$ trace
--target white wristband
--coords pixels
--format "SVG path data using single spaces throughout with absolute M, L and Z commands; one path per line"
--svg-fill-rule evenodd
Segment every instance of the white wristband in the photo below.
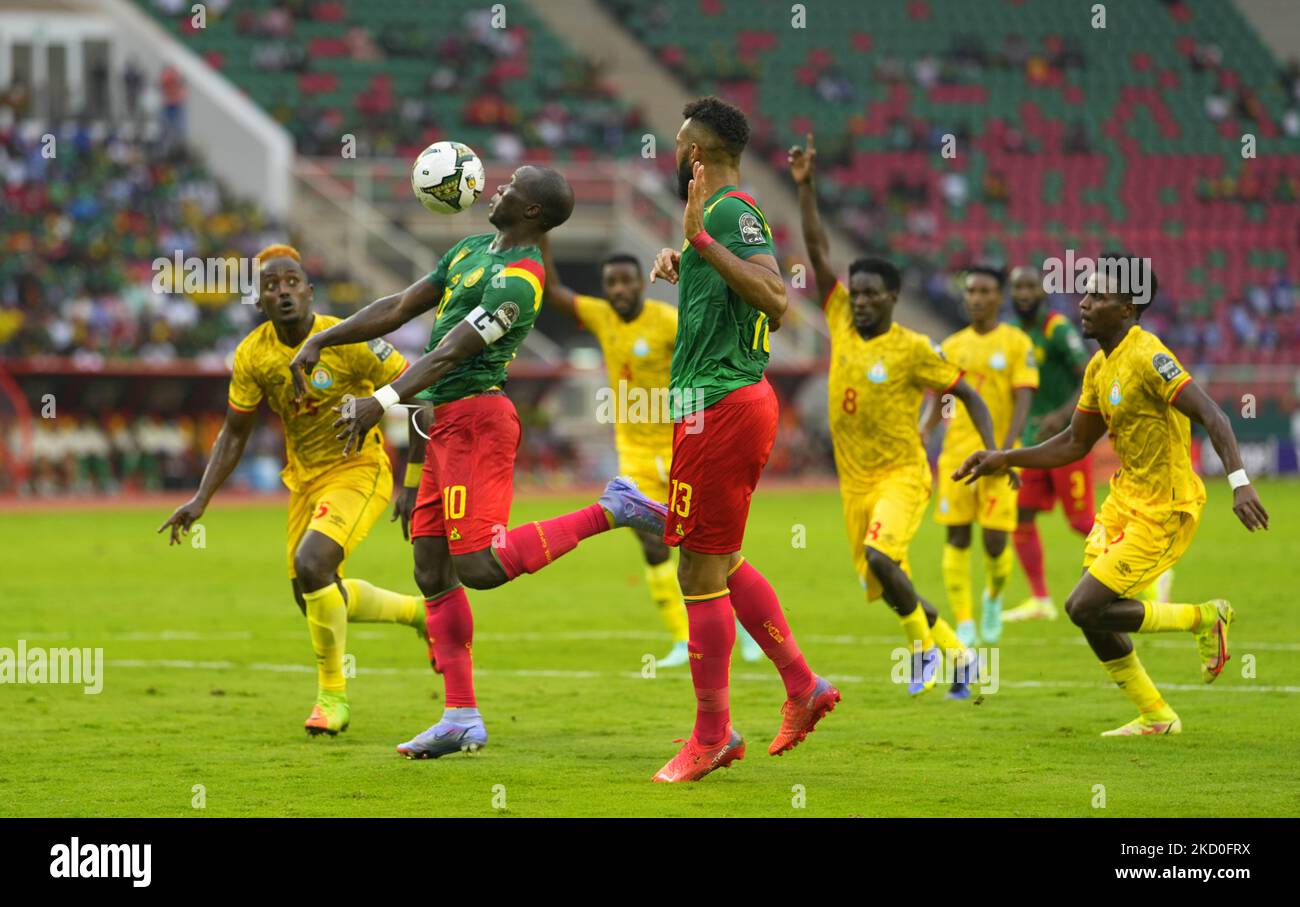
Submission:
M 1235 471 L 1227 475 L 1227 479 L 1231 488 L 1235 489 L 1251 484 L 1244 468 Z
M 373 396 L 381 405 L 386 413 L 393 406 L 399 402 L 401 396 L 389 384 L 378 389 L 374 392 Z

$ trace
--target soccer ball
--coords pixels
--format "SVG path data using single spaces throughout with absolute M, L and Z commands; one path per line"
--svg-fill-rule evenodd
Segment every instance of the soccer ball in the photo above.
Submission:
M 441 141 L 428 146 L 417 158 L 412 168 L 411 181 L 414 194 L 426 209 L 437 214 L 456 214 L 469 208 L 479 196 L 485 183 L 485 172 L 482 162 L 471 148 L 459 142 Z

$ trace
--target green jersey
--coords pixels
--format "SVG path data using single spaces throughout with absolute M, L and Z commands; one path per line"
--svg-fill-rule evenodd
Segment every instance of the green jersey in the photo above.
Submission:
M 462 361 L 435 383 L 416 396 L 435 405 L 486 392 L 505 383 L 507 364 L 516 357 L 517 349 L 534 324 L 541 303 L 544 268 L 539 247 L 523 246 L 491 251 L 495 232 L 468 236 L 447 251 L 427 279 L 443 292 L 436 310 L 436 321 L 424 352 L 431 352 L 451 329 L 464 320 L 470 320 L 488 343 L 479 353 Z
M 1028 418 L 1021 437 L 1022 444 L 1028 446 L 1047 439 L 1038 437 L 1039 425 L 1046 414 L 1061 407 L 1068 402 L 1080 388 L 1079 370 L 1085 368 L 1090 357 L 1083 343 L 1080 333 L 1068 319 L 1059 313 L 1051 312 L 1032 325 L 1021 321 L 1020 326 L 1031 338 L 1039 371 L 1039 388 L 1034 395 Z
M 679 266 L 678 330 L 670 370 L 670 397 L 675 421 L 717 402 L 730 392 L 761 381 L 770 353 L 768 317 L 744 302 L 725 281 L 687 242 L 683 246 Z M 731 185 L 718 190 L 704 203 L 704 230 L 736 256 L 746 259 L 758 254 L 775 255 L 771 231 L 755 200 Z

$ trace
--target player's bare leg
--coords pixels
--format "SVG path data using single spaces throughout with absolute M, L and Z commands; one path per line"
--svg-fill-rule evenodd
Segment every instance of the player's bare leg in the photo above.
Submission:
M 671 560 L 670 548 L 664 543 L 661 532 L 650 532 L 638 529 L 634 529 L 646 566 L 646 580 L 653 601 L 673 640 L 672 647 L 669 653 L 655 662 L 657 667 L 676 667 L 685 665 L 689 662 L 688 642 L 689 634 L 686 615 L 675 567 Z

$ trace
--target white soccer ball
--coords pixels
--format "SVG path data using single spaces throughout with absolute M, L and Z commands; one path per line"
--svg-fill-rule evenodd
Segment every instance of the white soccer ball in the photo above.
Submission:
M 411 181 L 414 194 L 425 208 L 436 214 L 456 214 L 469 208 L 479 196 L 486 181 L 483 164 L 475 152 L 465 144 L 451 141 L 441 141 L 428 146 L 417 158 L 412 168 Z

